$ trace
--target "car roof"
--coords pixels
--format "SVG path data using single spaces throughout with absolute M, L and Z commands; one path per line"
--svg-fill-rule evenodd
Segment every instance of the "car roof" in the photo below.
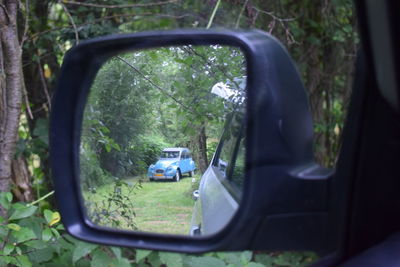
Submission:
M 163 151 L 178 151 L 189 150 L 187 148 L 177 147 L 173 147 L 171 148 L 164 148 Z

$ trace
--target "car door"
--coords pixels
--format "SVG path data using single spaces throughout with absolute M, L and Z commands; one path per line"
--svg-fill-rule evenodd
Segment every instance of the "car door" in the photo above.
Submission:
M 245 155 L 243 130 L 241 126 L 243 118 L 242 114 L 233 114 L 231 119 L 227 122 L 219 144 L 209 167 L 202 177 L 199 190 L 199 197 L 200 205 L 198 205 L 201 210 L 194 213 L 201 213 L 201 226 L 198 227 L 202 234 L 212 234 L 221 230 L 233 216 L 239 205 L 241 196 L 242 184 L 241 184 L 244 179 L 244 153 Z
M 196 166 L 191 154 L 189 150 L 188 151 L 188 155 L 189 167 L 189 171 L 194 172 L 196 168 Z
M 181 173 L 184 174 L 182 173 L 187 173 L 189 168 L 188 164 L 189 162 L 188 163 L 187 151 L 185 150 L 184 149 L 181 153 L 180 163 L 181 169 Z

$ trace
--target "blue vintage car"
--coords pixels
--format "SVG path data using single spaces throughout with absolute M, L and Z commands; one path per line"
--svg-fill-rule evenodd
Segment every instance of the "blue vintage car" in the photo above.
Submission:
M 183 174 L 187 173 L 190 177 L 193 176 L 194 172 L 196 168 L 195 164 L 191 156 L 189 149 L 177 147 L 177 148 L 164 148 L 159 159 L 156 163 L 149 166 L 148 171 L 148 176 L 150 181 L 158 179 L 162 180 L 166 179 L 170 179 L 178 182 L 181 178 Z

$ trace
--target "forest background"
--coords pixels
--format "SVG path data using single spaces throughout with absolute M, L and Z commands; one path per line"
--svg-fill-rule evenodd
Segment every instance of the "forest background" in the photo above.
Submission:
M 156 266 L 174 261 L 195 265 L 197 261 L 217 261 L 222 264 L 237 261 L 248 264 L 253 261 L 282 265 L 286 261 L 307 262 L 311 256 L 304 254 L 261 254 L 246 252 L 239 254 L 214 254 L 201 257 L 192 257 L 176 254 L 145 251 L 124 250 L 87 244 L 70 238 L 58 223 L 59 217 L 52 194 L 53 190 L 50 176 L 48 146 L 48 119 L 51 108 L 51 100 L 64 53 L 74 45 L 88 38 L 117 33 L 128 33 L 160 29 L 220 27 L 248 29 L 255 28 L 271 33 L 284 43 L 297 64 L 308 92 L 315 130 L 315 156 L 318 162 L 326 166 L 334 166 L 340 145 L 340 138 L 345 118 L 345 112 L 351 91 L 353 68 L 358 43 L 352 0 L 313 1 L 307 0 L 203 0 L 166 0 L 138 1 L 116 0 L 105 1 L 1 0 L 0 5 L 0 199 L 0 247 L 3 252 L 0 256 L 0 263 L 27 266 L 38 264 L 82 264 L 115 261 L 115 265 L 148 264 Z M 207 142 L 207 132 L 198 131 L 200 135 L 196 140 Z M 193 143 L 194 156 L 200 158 L 199 151 Z M 207 156 L 203 156 L 203 166 L 207 166 Z

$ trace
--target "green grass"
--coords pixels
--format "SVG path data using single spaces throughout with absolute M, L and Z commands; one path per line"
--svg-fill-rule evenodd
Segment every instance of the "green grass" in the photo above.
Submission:
M 194 204 L 192 197 L 192 178 L 185 176 L 179 182 L 167 181 L 159 181 L 151 182 L 147 179 L 137 177 L 123 180 L 130 186 L 121 186 L 121 198 L 117 198 L 117 201 L 113 201 L 111 207 L 107 210 L 117 210 L 118 205 L 120 207 L 122 203 L 117 203 L 118 199 L 122 199 L 124 204 L 128 205 L 129 211 L 134 211 L 130 215 L 120 212 L 112 218 L 118 221 L 119 226 L 113 225 L 113 228 L 133 229 L 127 225 L 132 219 L 138 231 L 188 235 Z M 97 189 L 95 194 L 89 193 L 84 193 L 87 202 L 97 203 L 98 207 L 108 207 L 108 203 L 114 189 L 114 184 L 110 184 L 101 187 Z M 104 226 L 111 226 L 104 220 L 100 220 L 98 224 Z M 132 185 L 138 183 L 141 179 L 141 186 L 132 190 Z M 199 175 L 195 175 L 195 179 L 200 179 Z M 97 209 L 97 213 L 102 211 Z

